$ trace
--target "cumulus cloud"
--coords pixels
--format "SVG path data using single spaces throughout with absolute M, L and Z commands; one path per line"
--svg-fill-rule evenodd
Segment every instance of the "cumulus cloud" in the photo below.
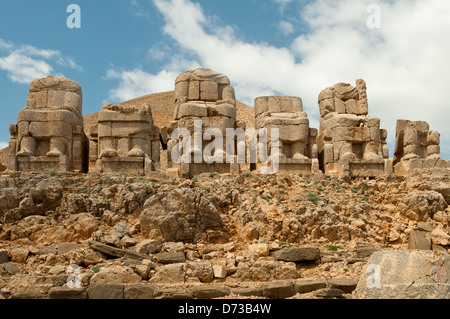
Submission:
M 54 72 L 54 67 L 50 61 L 54 61 L 55 64 L 64 67 L 68 67 L 75 70 L 81 71 L 82 69 L 72 58 L 64 55 L 60 51 L 47 49 L 42 49 L 29 45 L 16 45 L 10 42 L 0 39 L 0 70 L 6 71 L 9 79 L 16 83 L 28 84 L 36 78 L 44 77 Z M 55 75 L 63 75 L 58 73 Z
M 235 34 L 232 28 L 215 24 L 213 18 L 206 15 L 200 5 L 188 0 L 152 0 L 165 21 L 163 30 L 185 54 L 189 63 L 181 64 L 174 61 L 157 74 L 147 74 L 141 70 L 129 71 L 145 81 L 132 81 L 126 70 L 115 74 L 115 78 L 120 79 L 120 86 L 112 95 L 118 98 L 130 91 L 127 85 L 145 83 L 146 93 L 158 83 L 164 90 L 173 89 L 173 82 L 177 74 L 196 65 L 210 68 L 228 75 L 235 87 L 238 98 L 251 105 L 256 96 L 271 94 L 293 95 L 302 97 L 313 126 L 318 127 L 318 114 L 317 97 L 321 90 L 338 82 L 354 83 L 357 78 L 364 78 L 368 84 L 369 106 L 370 114 L 381 118 L 383 127 L 388 129 L 392 157 L 396 119 L 424 120 L 430 123 L 432 129 L 442 133 L 442 152 L 450 156 L 450 128 L 447 124 L 447 104 L 449 100 L 449 86 L 450 62 L 448 56 L 450 49 L 450 5 L 447 0 L 380 0 L 382 28 L 370 29 L 367 25 L 368 14 L 367 9 L 373 0 L 352 1 L 317 0 L 302 6 L 299 19 L 307 26 L 308 32 L 299 36 L 287 47 L 276 47 L 266 43 L 250 43 Z

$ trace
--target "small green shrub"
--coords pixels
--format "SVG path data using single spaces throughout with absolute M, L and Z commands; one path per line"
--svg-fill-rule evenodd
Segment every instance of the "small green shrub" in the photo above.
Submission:
M 343 248 L 345 247 L 337 246 L 328 246 L 327 249 L 331 251 L 336 251 L 345 249 Z
M 100 269 L 104 267 L 106 265 L 100 265 L 98 266 L 92 267 L 91 269 L 94 273 L 98 273 L 100 270 Z
M 310 193 L 308 196 L 308 201 L 315 203 L 322 201 L 324 200 L 319 196 L 313 193 Z

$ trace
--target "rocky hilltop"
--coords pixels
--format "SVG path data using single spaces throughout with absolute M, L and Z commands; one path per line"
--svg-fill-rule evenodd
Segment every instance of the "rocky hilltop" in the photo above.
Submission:
M 386 142 L 388 132 L 380 126 L 380 119 L 369 114 L 366 82 L 360 79 L 354 85 L 339 83 L 323 90 L 318 98 L 321 119 L 319 128 L 311 127 L 300 97 L 270 96 L 256 98 L 254 108 L 238 102 L 229 77 L 209 69 L 185 71 L 176 78 L 174 91 L 149 95 L 130 101 L 102 106 L 97 113 L 82 117 L 82 88 L 72 80 L 51 76 L 31 82 L 27 105 L 18 114 L 17 124 L 10 124 L 10 147 L 0 153 L 0 299 L 190 299 L 237 298 L 299 299 L 328 298 L 411 298 L 448 299 L 450 295 L 450 162 L 440 157 L 440 134 L 421 121 L 397 120 L 395 156 L 390 158 Z M 207 138 L 190 148 L 179 147 L 192 136 L 215 131 L 212 150 Z M 252 128 L 268 132 L 265 141 L 245 131 Z M 213 151 L 201 161 L 192 161 L 203 149 Z M 268 158 L 251 158 L 256 148 Z M 218 138 L 231 131 L 235 135 L 225 141 Z
M 302 177 L 286 175 L 261 176 L 248 173 L 237 176 L 212 174 L 203 174 L 192 179 L 172 178 L 158 172 L 150 176 L 135 175 L 91 174 L 84 176 L 67 173 L 3 174 L 0 180 L 0 261 L 1 265 L 0 290 L 2 298 L 70 298 L 74 297 L 105 298 L 197 298 L 235 297 L 300 298 L 342 297 L 350 298 L 374 253 L 390 254 L 407 249 L 419 249 L 444 262 L 439 267 L 448 267 L 450 207 L 450 174 L 447 170 L 432 169 L 412 172 L 407 178 L 381 178 L 374 180 L 353 180 L 318 174 Z M 433 297 L 433 290 L 420 286 L 419 292 L 408 297 Z M 442 290 L 446 280 L 429 283 Z M 79 289 L 66 288 L 73 281 Z M 383 256 L 396 263 L 396 256 Z M 449 296 L 448 288 L 439 297 Z

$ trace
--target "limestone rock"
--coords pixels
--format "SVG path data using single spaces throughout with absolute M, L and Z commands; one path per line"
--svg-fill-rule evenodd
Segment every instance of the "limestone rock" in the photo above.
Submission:
M 122 285 L 107 285 L 103 284 L 105 285 L 91 285 L 87 291 L 89 300 L 90 299 L 100 299 L 104 300 L 123 299 L 124 295 L 124 286 Z
M 320 259 L 320 249 L 316 248 L 287 248 L 281 249 L 276 251 L 272 253 L 273 257 L 278 261 L 292 262 L 313 261 Z
M 228 287 L 220 286 L 207 286 L 205 287 L 200 287 L 192 288 L 191 290 L 194 298 L 197 299 L 210 299 L 226 297 L 232 293 Z
M 429 234 L 425 232 L 421 231 L 412 231 L 409 238 L 409 244 L 408 249 L 413 250 L 431 250 L 432 243 Z
M 298 281 L 294 281 L 294 285 L 296 293 L 303 294 L 309 293 L 318 290 L 323 289 L 327 287 L 327 282 L 324 280 L 296 280 Z
M 431 239 L 433 244 L 436 245 L 446 246 L 450 246 L 450 235 L 445 231 L 441 229 L 437 228 L 431 233 Z
M 187 189 L 179 189 L 164 193 L 159 193 L 150 198 L 144 205 L 144 211 L 141 216 L 140 223 L 142 232 L 147 238 L 151 238 L 155 231 L 161 234 L 166 241 L 180 241 L 193 242 L 197 236 L 209 229 L 222 227 L 222 223 L 219 212 L 206 197 L 202 196 L 200 192 Z
M 65 287 L 54 287 L 50 289 L 49 294 L 49 299 L 87 299 L 87 293 L 85 289 L 86 288 L 75 288 L 73 289 Z
M 360 279 L 357 287 L 353 295 L 357 299 L 439 299 L 446 298 L 450 292 L 450 287 L 448 284 L 448 274 L 450 270 L 450 257 L 446 254 L 439 254 L 435 252 L 431 252 L 415 250 L 416 251 L 399 251 L 377 252 L 372 255 L 367 264 Z
M 285 299 L 291 297 L 296 294 L 295 288 L 293 283 L 289 281 L 280 281 L 276 282 L 273 282 L 265 284 L 261 287 L 263 297 L 271 299 Z
M 154 297 L 155 287 L 151 285 L 145 284 L 137 284 L 139 285 L 134 285 L 126 286 L 124 289 L 124 299 L 131 300 L 137 300 L 154 299 Z

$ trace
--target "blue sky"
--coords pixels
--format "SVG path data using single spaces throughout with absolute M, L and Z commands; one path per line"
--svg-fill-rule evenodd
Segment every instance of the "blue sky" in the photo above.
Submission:
M 185 70 L 197 67 L 207 67 L 228 75 L 236 91 L 237 98 L 250 105 L 257 96 L 272 94 L 294 95 L 302 98 L 313 127 L 318 127 L 319 120 L 317 98 L 321 90 L 338 82 L 355 83 L 355 79 L 362 78 L 367 82 L 370 114 L 381 118 L 383 127 L 389 130 L 390 156 L 393 156 L 396 119 L 424 120 L 441 133 L 441 150 L 443 158 L 450 159 L 450 125 L 448 125 L 450 96 L 450 58 L 450 2 L 446 0 L 258 0 L 225 1 L 203 0 L 69 0 L 18 0 L 0 2 L 0 105 L 3 115 L 0 119 L 0 147 L 9 140 L 8 124 L 16 123 L 18 111 L 25 106 L 30 80 L 50 74 L 61 75 L 79 82 L 83 89 L 83 113 L 87 114 L 98 111 L 104 103 L 118 102 L 147 94 L 172 90 L 175 77 Z M 69 15 L 66 11 L 67 6 L 73 3 L 81 7 L 81 29 L 69 29 L 65 23 Z M 380 7 L 381 28 L 369 29 L 366 22 L 372 13 L 366 10 L 371 3 Z

